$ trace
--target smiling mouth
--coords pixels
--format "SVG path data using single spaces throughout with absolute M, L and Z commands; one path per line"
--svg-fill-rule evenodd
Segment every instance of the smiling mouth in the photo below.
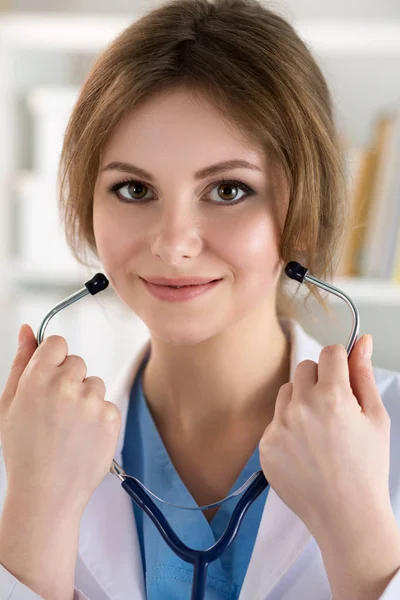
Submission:
M 191 284 L 179 286 L 169 285 L 161 285 L 161 287 L 168 287 L 176 289 L 179 289 L 185 287 L 197 287 L 201 285 L 207 285 L 216 281 L 218 281 L 221 279 L 214 279 L 216 280 L 212 280 L 206 283 L 200 284 Z

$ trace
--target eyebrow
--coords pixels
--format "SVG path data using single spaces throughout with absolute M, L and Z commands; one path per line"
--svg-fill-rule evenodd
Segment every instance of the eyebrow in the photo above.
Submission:
M 262 172 L 262 169 L 256 165 L 241 159 L 235 159 L 221 162 L 204 168 L 197 171 L 194 175 L 195 180 L 200 180 L 218 173 L 222 171 L 230 170 L 238 168 L 245 168 Z M 144 170 L 129 163 L 123 162 L 112 162 L 100 170 L 102 172 L 112 170 L 116 170 L 132 174 L 142 178 L 144 178 L 154 182 L 155 178 L 151 174 Z

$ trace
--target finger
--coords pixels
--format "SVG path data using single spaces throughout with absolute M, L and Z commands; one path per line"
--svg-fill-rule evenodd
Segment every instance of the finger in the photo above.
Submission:
M 371 359 L 364 356 L 364 344 L 368 334 L 361 337 L 354 346 L 349 359 L 350 382 L 353 393 L 362 409 L 365 414 L 380 414 L 382 410 L 386 410 L 376 385 Z
M 293 382 L 288 382 L 280 387 L 275 403 L 274 412 L 274 419 L 278 420 L 284 424 L 286 423 L 285 416 L 286 411 L 289 404 L 291 402 L 293 390 Z
M 320 354 L 318 365 L 318 383 L 325 384 L 342 384 L 350 387 L 348 359 L 347 352 L 344 346 L 339 344 L 328 346 L 323 348 Z
M 74 355 L 68 355 L 61 366 L 64 371 L 68 372 L 69 376 L 75 380 L 82 383 L 86 376 L 87 372 L 87 366 L 84 360 L 80 356 Z
M 7 381 L 0 399 L 0 410 L 6 410 L 11 403 L 16 393 L 19 381 L 37 348 L 37 342 L 32 329 L 28 324 L 24 324 L 20 330 L 20 338 L 18 344 L 17 350 Z
M 316 385 L 318 378 L 318 365 L 315 361 L 309 360 L 304 360 L 297 365 L 293 379 L 293 383 L 294 389 L 301 389 L 310 388 Z
M 104 396 L 106 395 L 106 386 L 104 382 L 101 378 L 95 376 L 91 376 L 84 379 L 83 383 L 86 388 L 93 388 L 97 391 Z
M 49 365 L 56 367 L 62 365 L 68 355 L 68 346 L 66 340 L 62 336 L 56 335 L 51 335 L 44 339 L 38 347 L 37 356 L 44 362 Z

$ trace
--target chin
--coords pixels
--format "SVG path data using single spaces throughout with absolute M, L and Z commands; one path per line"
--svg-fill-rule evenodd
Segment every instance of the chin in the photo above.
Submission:
M 220 333 L 220 330 L 210 327 L 209 331 L 205 331 L 204 322 L 191 328 L 187 324 L 182 327 L 182 323 L 178 324 L 174 327 L 174 325 L 170 323 L 168 327 L 159 327 L 159 328 L 146 324 L 149 329 L 151 336 L 163 341 L 165 343 L 173 345 L 192 346 L 200 344 L 205 342 L 209 339 Z

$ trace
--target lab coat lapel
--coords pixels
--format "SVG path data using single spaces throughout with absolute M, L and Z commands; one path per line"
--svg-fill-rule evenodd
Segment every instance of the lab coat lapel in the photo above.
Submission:
M 301 520 L 287 506 L 271 487 L 268 494 L 253 552 L 238 600 L 265 600 L 303 551 L 311 538 L 311 534 Z
M 108 473 L 91 497 L 81 519 L 77 564 L 77 573 L 83 572 L 82 583 L 77 575 L 76 586 L 90 597 L 95 597 L 99 599 L 125 600 L 129 589 L 129 596 L 138 600 L 145 600 L 146 597 L 141 555 L 130 496 L 122 487 L 120 479 L 112 473 Z M 122 465 L 122 452 L 131 386 L 149 345 L 149 339 L 136 356 L 134 360 L 127 365 L 108 394 L 108 399 L 116 404 L 121 411 L 122 423 L 114 457 L 118 464 Z M 85 589 L 88 584 L 88 571 L 102 588 L 102 592 L 95 592 L 93 587 Z
M 281 499 L 272 488 L 270 488 L 264 508 L 252 555 L 241 590 L 239 600 L 265 600 L 285 574 L 300 556 L 312 537 L 309 531 L 301 520 Z M 281 322 L 291 341 L 290 380 L 292 382 L 297 365 L 305 359 L 310 359 L 318 362 L 322 346 L 307 334 L 296 321 L 282 317 Z

